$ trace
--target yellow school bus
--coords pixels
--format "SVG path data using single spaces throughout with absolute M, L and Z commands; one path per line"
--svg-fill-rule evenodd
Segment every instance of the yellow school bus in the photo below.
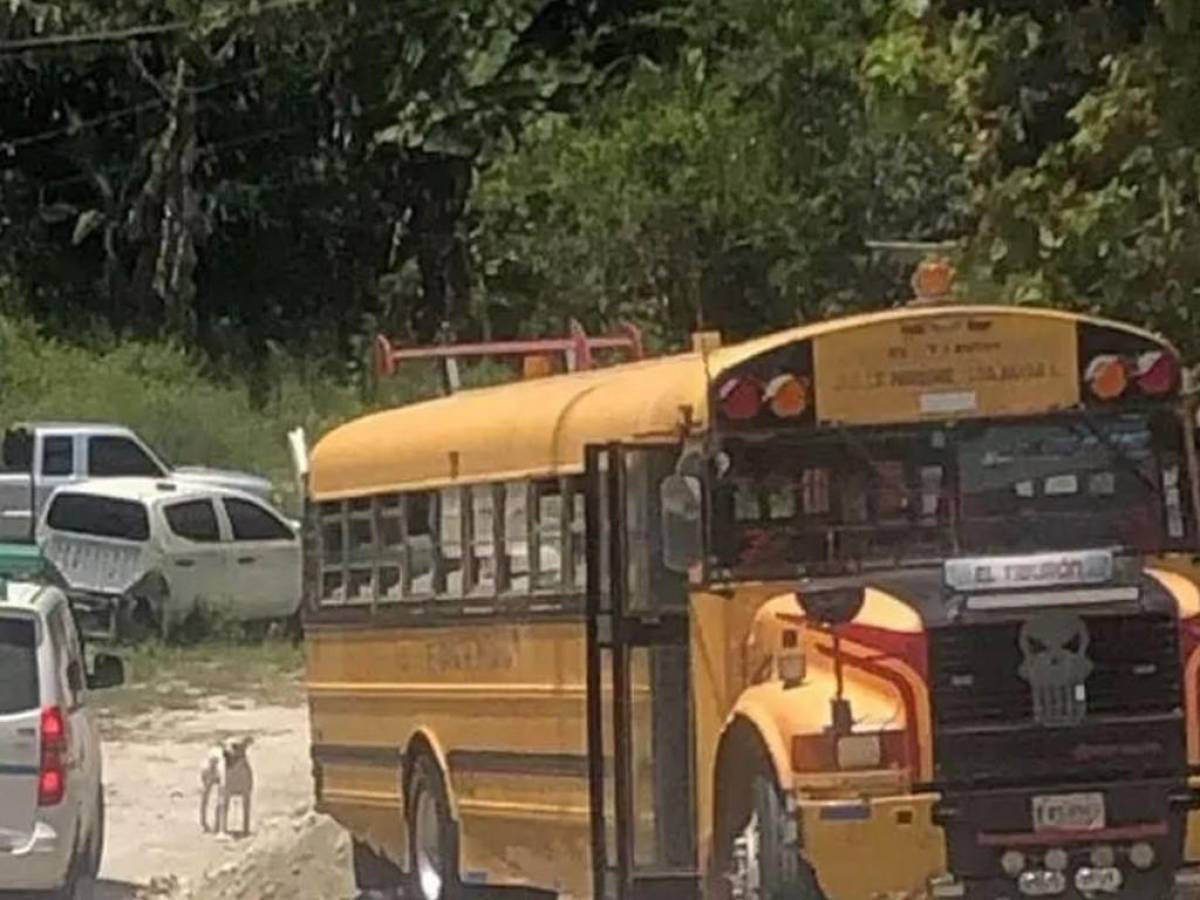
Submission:
M 425 900 L 518 889 L 582 898 L 679 897 L 864 900 L 883 897 L 1163 897 L 1192 889 L 1200 848 L 1192 773 L 1200 768 L 1200 595 L 1189 567 L 1198 521 L 1194 439 L 1176 351 L 1159 337 L 1123 324 L 1045 309 L 967 304 L 900 308 L 793 328 L 729 347 L 701 338 L 691 353 L 474 390 L 365 417 L 331 431 L 313 448 L 307 491 L 307 678 L 316 802 L 351 832 L 360 888 L 402 887 Z

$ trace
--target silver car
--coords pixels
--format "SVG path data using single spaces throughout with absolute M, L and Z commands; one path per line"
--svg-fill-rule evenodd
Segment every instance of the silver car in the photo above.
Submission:
M 101 741 L 88 699 L 88 690 L 120 684 L 125 676 L 119 658 L 97 654 L 92 672 L 88 675 L 83 650 L 66 596 L 57 588 L 24 582 L 4 581 L 0 583 L 0 891 L 34 892 L 56 898 L 90 898 L 104 847 L 104 804 Z

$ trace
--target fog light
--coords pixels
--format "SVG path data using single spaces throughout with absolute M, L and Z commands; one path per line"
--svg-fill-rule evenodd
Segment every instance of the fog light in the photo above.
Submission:
M 1129 851 L 1130 862 L 1137 868 L 1141 870 L 1145 870 L 1151 868 L 1154 864 L 1156 859 L 1156 855 L 1152 845 L 1145 842 L 1138 842 L 1131 847 Z
M 1046 897 L 1064 893 L 1067 885 L 1064 873 L 1045 870 L 1032 870 L 1022 873 L 1018 879 L 1018 890 L 1027 897 Z
M 1018 850 L 1008 850 L 1002 856 L 1000 861 L 1003 871 L 1011 877 L 1015 878 L 1026 868 L 1026 859 L 1024 854 Z
M 1098 845 L 1093 847 L 1090 853 L 1090 860 L 1093 866 L 1100 868 L 1110 867 L 1114 865 L 1116 857 L 1115 852 L 1111 846 L 1105 845 Z
M 1113 867 L 1096 868 L 1084 867 L 1076 871 L 1074 880 L 1076 889 L 1082 894 L 1089 896 L 1100 893 L 1117 893 L 1123 885 L 1123 877 L 1120 869 Z

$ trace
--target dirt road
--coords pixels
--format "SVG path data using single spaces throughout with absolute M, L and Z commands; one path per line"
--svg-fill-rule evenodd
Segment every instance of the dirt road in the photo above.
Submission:
M 274 897 L 302 900 L 348 900 L 354 896 L 348 865 L 348 844 L 335 824 L 311 812 L 312 787 L 308 754 L 307 714 L 293 691 L 289 702 L 262 702 L 262 698 L 224 694 L 195 696 L 200 691 L 186 688 L 194 700 L 183 709 L 109 709 L 104 716 L 108 835 L 97 896 L 101 900 L 155 897 L 173 900 L 269 900 Z M 243 839 L 202 833 L 199 817 L 199 771 L 210 746 L 226 736 L 249 734 L 256 740 L 251 749 L 255 789 L 251 834 Z

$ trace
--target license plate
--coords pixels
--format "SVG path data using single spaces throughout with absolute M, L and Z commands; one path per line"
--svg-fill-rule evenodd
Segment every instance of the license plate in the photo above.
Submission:
M 1032 804 L 1033 826 L 1035 832 L 1050 831 L 1095 831 L 1104 829 L 1106 824 L 1105 802 L 1103 793 L 1079 793 L 1073 794 L 1034 796 Z

